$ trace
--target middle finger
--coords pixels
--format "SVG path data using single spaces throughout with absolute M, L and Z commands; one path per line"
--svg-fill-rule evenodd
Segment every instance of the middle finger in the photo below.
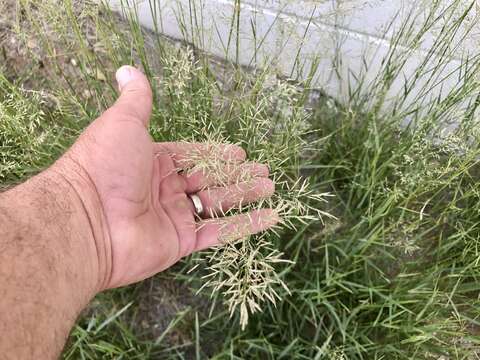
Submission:
M 209 187 L 220 186 L 225 186 L 238 183 L 251 181 L 253 179 L 257 177 L 268 177 L 269 173 L 269 170 L 267 166 L 263 164 L 252 162 L 244 162 L 246 163 L 228 164 L 223 164 L 217 169 L 199 169 L 192 172 L 188 171 L 183 174 L 187 184 L 186 191 L 188 193 L 194 193 L 205 189 Z

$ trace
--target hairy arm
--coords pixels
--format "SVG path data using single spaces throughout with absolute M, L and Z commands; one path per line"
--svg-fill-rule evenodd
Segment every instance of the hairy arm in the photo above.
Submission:
M 87 217 L 85 206 L 95 209 L 91 205 L 80 199 L 69 183 L 55 173 L 48 171 L 0 195 L 0 277 L 1 281 L 0 294 L 0 347 L 3 359 L 54 359 L 60 354 L 70 330 L 82 308 L 86 306 L 98 289 L 98 256 L 91 222 L 97 220 Z

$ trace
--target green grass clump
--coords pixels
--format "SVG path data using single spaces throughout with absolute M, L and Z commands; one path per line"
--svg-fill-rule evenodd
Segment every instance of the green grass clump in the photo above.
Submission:
M 23 90 L 13 79 L 0 81 L 1 141 L 2 149 L 0 175 L 3 184 L 17 182 L 52 162 L 91 120 L 115 98 L 116 93 L 109 81 L 116 67 L 124 63 L 141 64 L 154 87 L 155 103 L 150 133 L 157 140 L 231 141 L 245 147 L 251 159 L 269 163 L 279 192 L 267 205 L 278 207 L 286 225 L 269 233 L 188 258 L 175 268 L 142 284 L 102 294 L 80 320 L 65 351 L 65 358 L 133 358 L 400 359 L 471 359 L 479 354 L 479 287 L 480 186 L 478 113 L 480 86 L 477 75 L 480 65 L 479 53 L 465 53 L 448 87 L 445 69 L 472 28 L 466 23 L 474 7 L 457 0 L 446 6 L 435 0 L 428 9 L 415 10 L 394 32 L 393 44 L 380 63 L 380 71 L 367 81 L 367 72 L 353 75 L 346 101 L 340 104 L 320 94 L 312 106 L 312 77 L 301 82 L 277 78 L 269 66 L 250 73 L 232 63 L 221 66 L 190 46 L 176 47 L 158 35 L 149 34 L 138 26 L 134 13 L 126 13 L 126 24 L 104 7 L 83 2 L 25 1 L 15 26 L 22 41 L 35 41 L 45 54 L 41 59 L 43 73 L 51 82 L 42 82 L 42 94 Z M 174 279 L 197 305 L 180 307 L 161 331 L 142 330 L 142 298 L 155 298 L 155 290 L 164 278 Z M 437 29 L 437 36 L 411 76 L 405 77 L 404 68 L 432 28 Z M 32 57 L 31 69 L 39 70 L 38 54 Z M 443 89 L 440 95 L 432 96 L 434 89 Z
M 0 120 L 0 182 L 4 184 L 13 182 L 17 179 L 30 175 L 48 163 L 44 158 L 50 158 L 59 152 L 59 142 L 57 138 L 62 131 L 54 122 L 49 120 L 49 115 L 45 110 L 45 102 L 40 92 L 26 91 L 11 84 L 4 78 L 0 76 Z

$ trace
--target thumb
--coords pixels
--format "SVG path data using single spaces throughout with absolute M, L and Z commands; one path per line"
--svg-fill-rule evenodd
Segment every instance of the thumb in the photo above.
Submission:
M 133 118 L 140 121 L 146 126 L 148 125 L 152 109 L 152 91 L 147 78 L 141 71 L 131 66 L 126 65 L 119 68 L 116 73 L 116 77 L 120 92 L 120 96 L 112 107 L 108 110 L 109 116 L 117 117 L 126 117 Z

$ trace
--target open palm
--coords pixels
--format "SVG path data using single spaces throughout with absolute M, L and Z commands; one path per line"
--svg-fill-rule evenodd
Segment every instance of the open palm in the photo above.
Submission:
M 220 244 L 223 239 L 233 240 L 264 230 L 278 222 L 278 217 L 272 209 L 265 209 L 246 214 L 227 217 L 217 217 L 230 208 L 273 195 L 274 185 L 268 178 L 268 168 L 262 164 L 245 162 L 245 152 L 237 146 L 225 144 L 212 147 L 211 144 L 175 142 L 169 143 L 154 143 L 148 133 L 147 129 L 152 106 L 152 95 L 148 81 L 141 72 L 132 67 L 124 66 L 116 74 L 122 94 L 114 105 L 89 126 L 72 148 L 59 161 L 57 166 L 77 169 L 70 177 L 72 183 L 88 184 L 77 191 L 83 197 L 93 198 L 101 204 L 101 213 L 89 215 L 101 218 L 102 228 L 96 230 L 96 239 L 102 271 L 102 288 L 109 288 L 129 284 L 148 277 L 167 268 L 184 256 L 196 251 Z M 214 157 L 224 162 L 224 168 L 218 170 L 227 175 L 219 185 L 217 176 L 200 171 L 180 171 L 194 166 L 199 156 Z M 205 207 L 201 218 L 196 216 L 194 207 L 188 195 L 196 193 Z M 251 174 L 249 181 L 238 182 L 239 174 Z M 75 181 L 75 177 L 81 177 L 82 181 Z

